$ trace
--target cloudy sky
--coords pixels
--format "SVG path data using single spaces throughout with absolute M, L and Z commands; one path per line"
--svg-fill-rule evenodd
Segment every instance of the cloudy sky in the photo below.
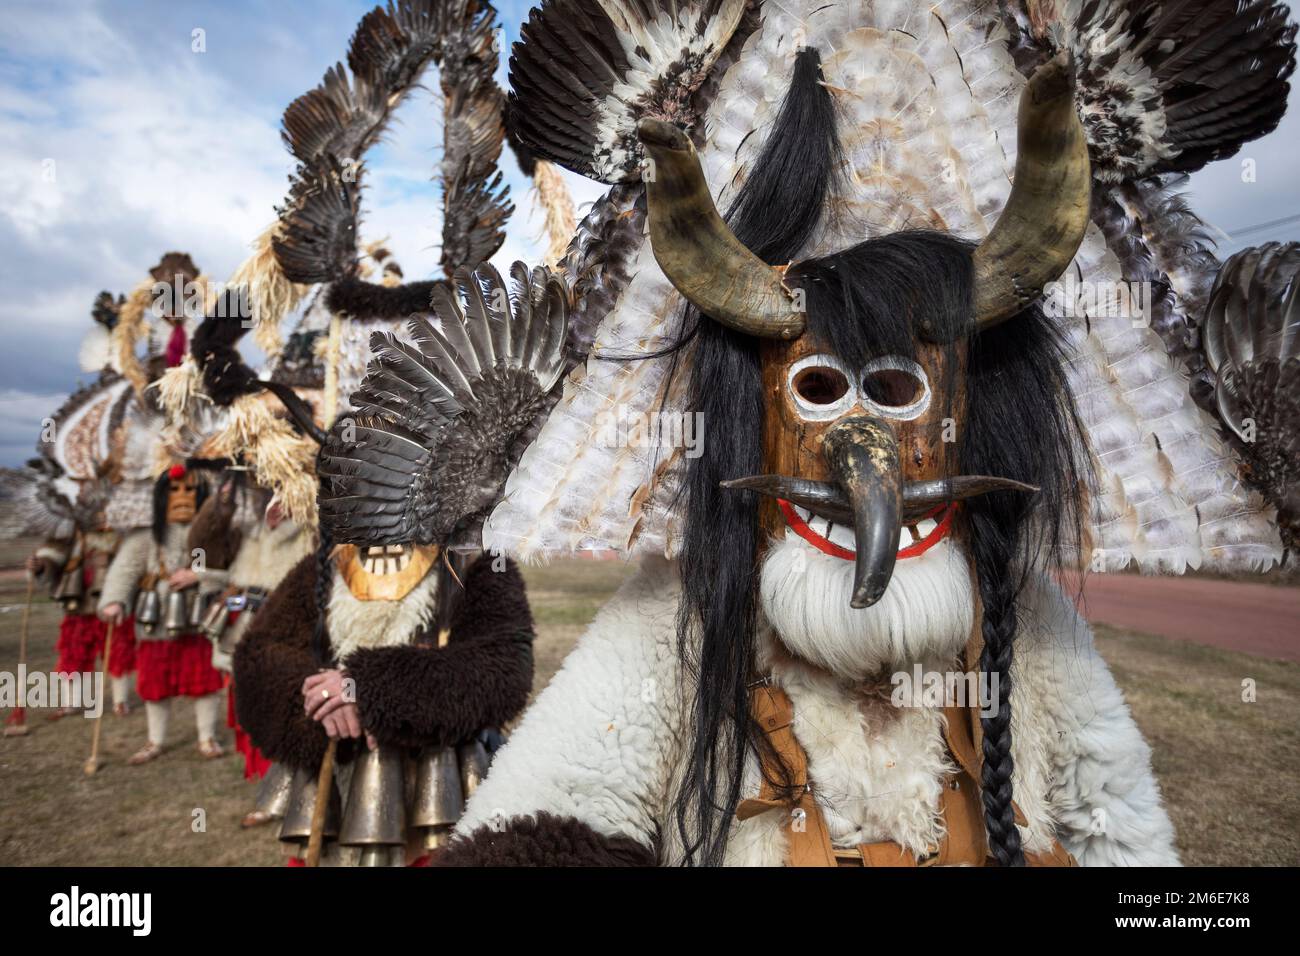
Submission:
M 166 249 L 186 249 L 213 278 L 225 278 L 238 265 L 283 198 L 292 163 L 278 136 L 283 107 L 318 82 L 326 68 L 344 55 L 352 29 L 376 0 L 172 2 L 137 0 L 7 0 L 0 40 L 0 417 L 0 465 L 18 464 L 32 453 L 40 418 L 52 411 L 83 375 L 76 366 L 77 343 L 90 324 L 89 307 L 98 290 L 129 291 Z M 441 141 L 435 95 L 424 91 L 404 107 L 388 141 L 369 157 L 363 239 L 388 238 L 409 279 L 437 274 L 439 227 L 435 193 L 429 184 Z M 1271 239 L 1300 238 L 1300 179 L 1293 174 L 1300 141 L 1300 116 L 1292 114 L 1274 134 L 1193 177 L 1194 207 L 1220 230 L 1223 253 Z M 540 219 L 532 212 L 527 183 L 505 151 L 502 164 L 518 209 L 499 260 L 539 260 Z M 506 43 L 513 42 L 530 5 L 526 0 L 498 0 Z M 569 176 L 578 203 L 594 200 L 602 187 Z M 1243 175 L 1242 160 L 1254 160 L 1254 181 Z M 1248 232 L 1240 230 L 1290 217 L 1289 221 Z M 202 30 L 203 52 L 195 51 L 195 31 Z

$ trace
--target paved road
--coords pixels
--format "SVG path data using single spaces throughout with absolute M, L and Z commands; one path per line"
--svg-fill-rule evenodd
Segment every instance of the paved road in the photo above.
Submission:
M 1300 661 L 1300 588 L 1243 582 L 1177 577 L 1145 577 L 1121 574 L 1093 574 L 1086 579 L 1082 609 L 1089 620 L 1272 658 Z

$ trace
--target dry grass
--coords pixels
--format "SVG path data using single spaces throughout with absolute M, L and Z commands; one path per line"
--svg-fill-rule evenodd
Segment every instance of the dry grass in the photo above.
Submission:
M 77 716 L 50 723 L 41 712 L 29 712 L 30 735 L 0 740 L 0 865 L 279 865 L 283 856 L 271 830 L 241 831 L 237 822 L 252 801 L 253 786 L 242 781 L 240 757 L 205 762 L 195 753 L 192 706 L 178 700 L 173 713 L 169 748 L 162 760 L 134 769 L 123 761 L 144 740 L 144 716 L 140 705 L 125 719 L 104 718 L 105 765 L 95 777 L 84 777 L 81 768 L 89 749 L 91 723 Z M 1099 642 L 1154 749 L 1156 764 L 1187 863 L 1300 863 L 1298 847 L 1297 728 L 1300 724 L 1300 665 L 1268 662 L 1220 651 L 1104 629 Z M 589 620 L 629 572 L 623 562 L 571 561 L 525 571 L 538 627 L 536 689 L 545 685 Z M 11 670 L 16 659 L 23 581 L 10 572 L 0 577 L 0 669 Z M 38 599 L 33 614 L 29 668 L 47 671 L 53 666 L 59 611 L 50 602 Z M 1259 704 L 1240 704 L 1240 681 L 1247 676 L 1258 681 Z M 0 546 L 0 566 L 13 564 L 23 547 Z M 206 814 L 206 830 L 198 833 L 192 826 L 196 809 Z
M 201 759 L 195 750 L 193 708 L 186 700 L 174 701 L 167 751 L 161 759 L 140 767 L 127 767 L 124 760 L 145 741 L 143 705 L 134 699 L 135 710 L 125 719 L 104 715 L 102 752 L 108 757 L 98 775 L 85 777 L 81 768 L 89 752 L 92 723 L 77 715 L 50 723 L 42 712 L 28 710 L 29 736 L 0 739 L 0 865 L 280 865 L 284 857 L 271 828 L 242 832 L 237 822 L 250 807 L 255 787 L 242 780 L 242 758 L 233 754 L 211 762 Z M 535 690 L 545 686 L 586 624 L 629 572 L 622 562 L 581 561 L 525 570 L 538 627 Z M 16 663 L 24 583 L 20 575 L 8 571 L 0 579 L 0 670 L 12 670 Z M 56 662 L 55 641 L 61 612 L 53 603 L 38 596 L 33 606 L 28 671 L 50 671 Z M 0 566 L 15 564 L 30 548 L 11 544 L 0 546 Z M 198 833 L 192 826 L 196 809 L 206 814 L 206 830 Z M 231 735 L 223 727 L 224 743 L 233 751 Z
M 1111 667 L 1153 752 L 1153 762 L 1177 835 L 1179 852 L 1187 865 L 1300 865 L 1300 664 L 1268 660 L 1237 653 L 1099 626 L 1098 646 Z M 1256 702 L 1243 702 L 1243 680 L 1254 681 Z

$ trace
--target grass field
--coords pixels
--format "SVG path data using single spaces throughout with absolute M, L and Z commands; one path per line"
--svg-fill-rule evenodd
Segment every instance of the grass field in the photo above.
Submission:
M 1216 865 L 1300 865 L 1300 667 L 1102 627 L 1097 639 L 1151 744 L 1185 863 Z M 130 717 L 103 719 L 105 766 L 89 779 L 81 769 L 90 747 L 91 722 L 77 716 L 50 723 L 41 712 L 29 712 L 30 735 L 0 741 L 0 865 L 278 865 L 283 857 L 272 828 L 241 832 L 237 822 L 250 805 L 254 787 L 241 779 L 242 759 L 235 755 L 206 762 L 195 752 L 192 707 L 182 700 L 174 704 L 168 749 L 163 758 L 142 767 L 127 767 L 124 761 L 144 740 L 144 711 L 138 701 Z M 568 561 L 525 571 L 538 628 L 536 690 L 545 685 L 589 620 L 629 572 L 619 561 Z M 20 574 L 0 574 L 0 669 L 12 670 L 16 661 L 24 585 Z M 59 608 L 38 597 L 32 613 L 29 670 L 52 669 Z M 16 565 L 21 545 L 0 546 L 0 567 Z M 1258 702 L 1242 703 L 1242 680 L 1255 680 Z M 206 827 L 196 830 L 200 810 Z

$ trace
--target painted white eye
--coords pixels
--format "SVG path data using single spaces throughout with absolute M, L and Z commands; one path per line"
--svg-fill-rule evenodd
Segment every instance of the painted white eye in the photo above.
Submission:
M 928 408 L 931 397 L 931 389 L 925 370 L 912 359 L 892 355 L 877 358 L 868 363 L 862 373 L 860 386 L 865 407 L 887 418 L 898 420 L 910 420 L 919 417 Z
M 787 388 L 791 398 L 803 419 L 811 421 L 823 421 L 837 418 L 857 402 L 858 394 L 851 375 L 837 359 L 829 355 L 819 354 L 804 357 L 792 365 L 788 373 Z

